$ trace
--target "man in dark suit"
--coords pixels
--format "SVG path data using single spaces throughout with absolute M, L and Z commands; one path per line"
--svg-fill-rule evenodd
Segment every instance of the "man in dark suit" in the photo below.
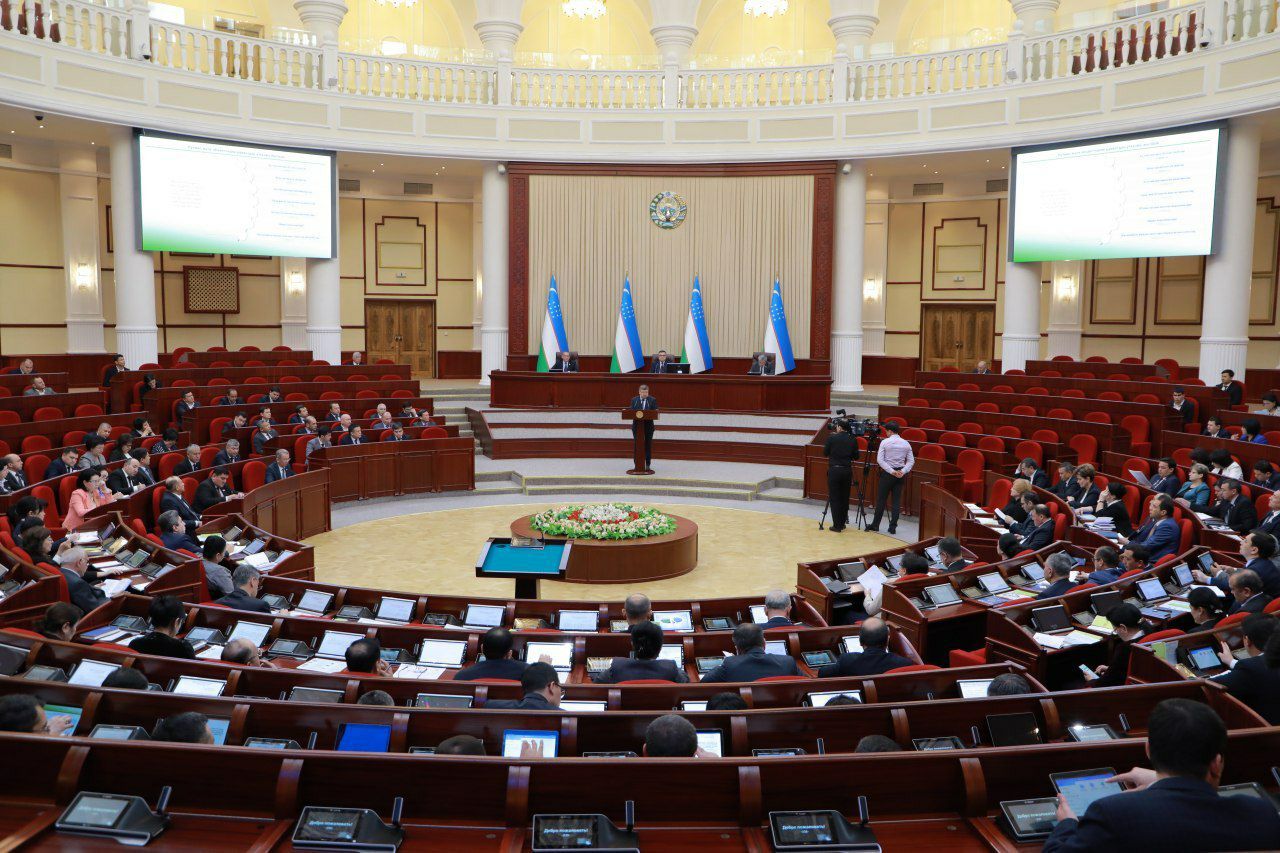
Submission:
M 190 474 L 200 469 L 200 463 L 201 449 L 200 445 L 192 443 L 186 449 L 186 457 L 173 468 L 173 474 L 180 476 Z
M 71 473 L 76 470 L 77 452 L 74 447 L 67 447 L 62 449 L 59 458 L 53 460 L 45 470 L 45 479 L 51 479 Z
M 161 513 L 174 512 L 181 518 L 188 533 L 193 533 L 200 523 L 200 515 L 186 502 L 184 494 L 184 488 L 181 478 L 177 476 L 171 476 L 165 480 L 164 485 L 165 490 L 160 499 L 159 508 Z
M 1196 404 L 1185 396 L 1185 389 L 1181 386 L 1175 386 L 1172 390 L 1172 399 L 1169 407 L 1180 417 L 1184 425 L 1190 423 L 1196 419 Z
M 632 422 L 633 436 L 638 430 L 643 429 L 645 438 L 645 453 L 646 469 L 651 465 L 652 445 L 655 423 L 649 419 L 642 422 Z M 638 395 L 633 397 L 630 405 L 630 409 L 640 409 L 648 411 L 657 411 L 659 407 L 656 398 L 649 396 L 649 389 L 647 385 L 641 385 L 638 390 Z
M 278 433 L 273 429 L 269 420 L 264 418 L 257 422 L 257 431 L 253 434 L 252 439 L 253 448 L 255 456 L 261 456 L 266 454 L 266 443 L 278 437 Z
M 513 639 L 509 630 L 502 627 L 490 628 L 481 638 L 481 647 L 485 660 L 463 668 L 453 675 L 453 680 L 465 681 L 481 679 L 490 679 L 519 680 L 528 666 L 525 662 L 512 659 Z
M 1048 489 L 1050 485 L 1048 474 L 1038 467 L 1034 459 L 1029 457 L 1021 460 L 1015 472 L 1015 477 L 1027 480 L 1035 487 Z
M 291 465 L 290 452 L 286 449 L 277 450 L 274 462 L 268 466 L 265 478 L 265 482 L 269 483 L 295 475 Z
M 1174 497 L 1181 486 L 1181 482 L 1178 476 L 1176 462 L 1170 458 L 1163 458 L 1157 462 L 1156 476 L 1150 479 L 1151 488 L 1155 491 Z
M 9 454 L 0 459 L 0 493 L 11 493 L 27 487 L 28 483 L 23 472 L 23 463 L 21 457 L 17 454 Z
M 1266 533 L 1274 538 L 1280 534 L 1280 492 L 1273 492 L 1268 498 L 1268 511 L 1259 522 L 1254 532 Z M 46 478 L 50 475 L 46 471 Z
M 630 632 L 634 658 L 614 657 L 608 670 L 593 677 L 594 682 L 615 684 L 633 680 L 651 679 L 682 683 L 688 682 L 688 677 L 684 670 L 673 661 L 659 657 L 663 644 L 663 631 L 655 622 L 644 622 L 634 626 Z
M 1268 460 L 1260 459 L 1253 464 L 1250 483 L 1265 489 L 1273 491 L 1280 487 L 1280 475 Z
M 337 444 L 344 446 L 359 445 L 366 443 L 363 433 L 362 427 L 358 425 L 353 425 L 350 429 Z
M 1148 566 L 1149 556 L 1144 546 L 1130 542 L 1119 551 L 1109 545 L 1096 549 L 1093 558 L 1094 571 L 1087 576 L 1087 581 L 1099 585 L 1115 582 L 1123 573 L 1136 569 L 1143 570 Z
M 1052 543 L 1054 539 L 1054 522 L 1048 506 L 1041 504 L 1037 504 L 1032 511 L 1031 518 L 1034 524 L 1033 528 L 1022 540 L 1023 549 L 1035 551 Z
M 1215 416 L 1211 416 L 1207 420 L 1204 428 L 1201 433 L 1203 436 L 1228 439 L 1233 437 L 1231 433 L 1223 427 L 1220 420 Z
M 233 592 L 219 599 L 215 603 L 222 606 L 238 610 L 265 613 L 271 613 L 270 605 L 258 597 L 262 578 L 256 568 L 247 564 L 240 564 L 232 574 Z
M 1152 561 L 1158 560 L 1167 555 L 1177 553 L 1180 546 L 1181 536 L 1181 529 L 1177 520 L 1173 518 L 1174 506 L 1173 499 L 1166 494 L 1156 494 L 1149 500 L 1148 520 L 1129 537 L 1120 536 L 1121 544 L 1143 545 Z
M 1263 582 L 1256 572 L 1246 568 L 1235 571 L 1229 578 L 1229 590 L 1235 600 L 1227 611 L 1228 616 L 1234 615 L 1241 612 L 1250 613 L 1262 613 L 1267 605 L 1271 602 L 1272 597 L 1263 591 Z
M 107 601 L 106 594 L 83 579 L 84 574 L 90 568 L 86 552 L 78 547 L 72 547 L 62 553 L 59 569 L 67 584 L 70 601 L 86 615 Z
M 748 682 L 771 676 L 786 675 L 801 675 L 795 660 L 787 655 L 771 655 L 766 653 L 764 635 L 761 626 L 751 623 L 742 623 L 736 627 L 733 633 L 733 641 L 737 654 L 727 658 L 718 666 L 702 677 L 702 683 L 719 682 Z
M 294 414 L 290 417 L 288 423 L 297 425 L 300 424 L 305 424 L 307 419 L 310 415 L 308 409 L 305 405 L 300 405 L 295 408 Z
M 343 413 L 340 404 L 333 401 L 330 405 L 329 411 L 325 414 L 324 419 L 325 421 L 335 423 L 341 420 Z
M 1238 661 L 1225 639 L 1220 637 L 1220 658 L 1230 671 L 1210 679 L 1225 686 L 1230 693 L 1262 716 L 1272 725 L 1280 725 L 1280 666 L 1269 666 L 1269 658 L 1280 660 L 1280 634 L 1277 630 L 1280 620 L 1274 615 L 1255 613 L 1245 618 L 1240 626 L 1243 634 L 1242 648 L 1247 657 Z
M 944 571 L 949 572 L 962 570 L 970 564 L 963 557 L 963 549 L 958 539 L 948 536 L 938 540 L 937 547 Z
M 881 618 L 871 617 L 863 621 L 860 629 L 859 638 L 862 649 L 860 653 L 842 653 L 834 664 L 822 667 L 817 671 L 820 678 L 875 675 L 884 673 L 896 668 L 911 665 L 913 661 L 905 657 L 887 651 L 890 632 L 889 626 Z
M 215 467 L 207 478 L 198 485 L 193 500 L 193 507 L 195 511 L 201 514 L 208 509 L 227 500 L 243 497 L 242 493 L 234 491 L 230 484 L 230 472 L 224 467 Z
M 550 711 L 558 709 L 563 693 L 557 672 L 549 663 L 537 662 L 527 666 L 521 677 L 521 686 L 524 693 L 522 700 L 499 700 L 487 702 L 485 707 L 521 710 L 539 710 Z
M 766 631 L 771 629 L 791 627 L 795 625 L 790 616 L 792 607 L 790 595 L 782 590 L 772 590 L 766 594 L 763 605 L 766 621 L 760 625 Z
M 165 548 L 175 551 L 181 549 L 187 550 L 194 555 L 200 555 L 202 551 L 202 546 L 195 538 L 186 531 L 185 524 L 177 512 L 162 512 L 157 521 L 157 526 L 160 531 L 160 537 Z
M 1076 466 L 1069 462 L 1063 462 L 1058 467 L 1059 481 L 1048 490 L 1069 502 L 1073 500 L 1079 495 L 1081 488 L 1075 476 Z
M 977 364 L 973 372 L 978 375 L 992 375 L 988 362 L 984 360 L 980 360 Z
M 238 434 L 238 431 L 245 428 L 248 424 L 247 414 L 238 411 L 232 418 L 224 423 L 221 430 L 221 436 L 225 437 Z
M 228 388 L 225 395 L 214 400 L 213 405 L 240 405 L 243 401 L 238 394 L 238 390 L 234 388 Z
M 358 367 L 367 366 L 364 360 L 363 353 L 359 351 L 354 351 L 352 354 L 351 360 L 346 366 Z
M 1070 579 L 1069 575 L 1075 564 L 1071 556 L 1065 552 L 1061 551 L 1052 555 L 1046 560 L 1044 570 L 1045 582 L 1049 585 L 1036 596 L 1036 600 L 1056 597 L 1064 594 L 1075 585 Z
M 397 441 L 395 442 L 410 440 L 408 435 L 404 431 L 404 427 L 398 420 L 392 423 L 390 435 L 383 438 L 384 441 Z
M 1252 797 L 1223 797 L 1216 791 L 1223 772 L 1227 733 L 1221 718 L 1205 703 L 1173 697 L 1159 703 L 1148 718 L 1146 750 L 1154 770 L 1136 768 L 1116 778 L 1139 789 L 1094 800 L 1083 815 L 1073 814 L 1065 796 L 1058 796 L 1057 823 L 1042 849 L 1047 853 L 1063 853 L 1105 851 L 1190 851 L 1274 849 L 1280 836 L 1280 818 L 1273 803 Z
M 105 370 L 103 375 L 102 384 L 102 389 L 109 389 L 111 381 L 115 376 L 127 370 L 124 355 L 117 353 L 112 356 L 112 363 Z
M 149 449 L 140 447 L 130 451 L 130 457 L 138 461 L 139 465 L 136 477 L 137 482 L 144 486 L 148 486 L 155 485 L 156 481 L 151 470 L 151 461 Z
M 1234 407 L 1242 404 L 1243 398 L 1243 386 L 1234 380 L 1235 372 L 1230 369 L 1226 369 L 1221 372 L 1219 389 L 1227 393 L 1229 400 L 1229 406 Z
M 25 358 L 20 362 L 19 366 L 7 371 L 7 375 L 32 375 L 35 371 L 33 359 Z
M 578 360 L 575 354 L 567 352 L 558 352 L 549 372 L 554 372 L 575 373 L 579 372 L 579 365 Z
M 142 487 L 138 473 L 140 465 L 136 459 L 129 457 L 122 466 L 112 471 L 108 474 L 106 483 L 109 490 L 115 494 L 128 496 L 138 489 Z
M 1257 514 L 1253 503 L 1241 494 L 1241 484 L 1237 480 L 1227 477 L 1218 479 L 1217 487 L 1218 501 L 1209 511 L 1210 514 L 1222 520 L 1235 532 L 1243 534 L 1253 530 L 1257 525 Z
M 669 367 L 673 362 L 665 350 L 660 350 L 651 363 L 649 372 L 654 373 L 665 373 L 669 372 Z
M 228 439 L 223 450 L 218 451 L 214 456 L 213 463 L 216 466 L 228 466 L 237 462 L 241 461 L 240 442 L 235 439 Z
M 768 354 L 764 353 L 759 353 L 751 365 L 748 372 L 749 375 L 774 375 L 775 371 L 774 363 L 770 359 Z
M 183 395 L 181 399 L 177 404 L 175 408 L 176 419 L 180 425 L 185 415 L 200 407 L 193 391 L 187 390 Z

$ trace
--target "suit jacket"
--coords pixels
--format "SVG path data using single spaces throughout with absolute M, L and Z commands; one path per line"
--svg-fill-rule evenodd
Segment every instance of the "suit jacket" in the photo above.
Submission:
M 655 357 L 651 363 L 649 372 L 654 373 L 667 373 L 669 364 L 675 363 L 670 358 L 665 362 L 660 361 Z
M 269 483 L 292 476 L 294 476 L 294 472 L 290 464 L 282 467 L 275 462 L 268 466 L 265 478 L 265 482 Z
M 191 531 L 200 523 L 200 516 L 183 498 L 170 492 L 167 492 L 161 496 L 159 506 L 161 512 L 176 511 Z
M 774 365 L 769 363 L 765 364 L 763 370 L 761 370 L 761 365 L 757 362 L 753 361 L 748 372 L 748 375 L 775 375 L 775 370 Z
M 766 654 L 760 646 L 744 654 L 730 656 L 721 664 L 702 677 L 702 683 L 717 682 L 751 682 L 767 677 L 781 675 L 801 675 L 795 660 L 789 656 Z
M 1228 393 L 1229 399 L 1229 405 L 1233 407 L 1242 404 L 1243 394 L 1243 386 L 1241 382 L 1233 381 L 1224 386 L 1222 385 L 1216 386 Z
M 109 389 L 111 381 L 115 376 L 123 372 L 115 364 L 111 364 L 104 371 L 102 383 L 102 388 Z
M 1094 507 L 1099 501 L 1100 491 L 1097 485 L 1090 485 L 1086 492 L 1079 492 L 1073 497 L 1068 500 L 1069 505 L 1074 508 L 1087 507 Z
M 1227 613 L 1228 616 L 1241 612 L 1250 613 L 1262 613 L 1267 605 L 1271 602 L 1272 597 L 1264 593 L 1257 593 L 1249 599 L 1242 603 L 1237 600 L 1233 602 Z
M 1024 538 L 1022 544 L 1024 550 L 1038 550 L 1052 543 L 1054 539 L 1054 520 L 1049 519 L 1030 531 Z
M 155 485 L 156 481 L 150 469 L 146 465 L 141 465 L 135 477 L 135 481 L 145 486 Z
M 763 630 L 767 630 L 775 628 L 791 627 L 796 624 L 792 620 L 780 616 L 770 618 L 761 626 Z
M 1091 804 L 1083 816 L 1058 822 L 1043 846 L 1044 853 L 1123 851 L 1127 853 L 1194 853 L 1206 851 L 1274 849 L 1280 836 L 1280 817 L 1272 803 L 1250 797 L 1222 797 L 1204 780 L 1176 777 L 1158 780 L 1145 790 L 1104 797 Z
M 1210 437 L 1228 439 L 1232 438 L 1232 434 L 1224 428 L 1212 433 L 1207 429 L 1202 430 L 1202 435 Z
M 966 568 L 969 564 L 966 560 L 960 558 L 944 566 L 945 571 L 948 572 L 960 571 Z
M 1228 692 L 1257 712 L 1272 725 L 1280 725 L 1280 668 L 1268 668 L 1263 654 L 1237 661 L 1233 669 L 1210 679 L 1226 686 Z
M 579 364 L 577 358 L 570 358 L 567 368 L 558 355 L 550 369 L 550 372 L 566 372 L 575 373 L 579 372 Z
M 651 395 L 646 398 L 643 398 L 637 395 L 631 399 L 630 409 L 640 409 L 657 411 L 659 408 L 657 399 Z
M 454 674 L 453 679 L 467 681 L 481 679 L 499 679 L 519 681 L 528 665 L 526 662 L 507 658 L 498 660 L 485 660 L 464 668 Z
M 63 518 L 63 528 L 68 531 L 72 531 L 79 527 L 84 521 L 84 516 L 90 511 L 100 505 L 99 499 L 82 489 L 75 489 L 71 494 L 68 504 L 68 509 Z
M 1175 496 L 1181 486 L 1181 482 L 1175 473 L 1165 477 L 1155 477 L 1150 480 L 1152 489 L 1156 492 Z
M 249 595 L 241 589 L 236 588 L 229 594 L 219 599 L 214 603 L 233 609 L 264 613 L 270 613 L 271 609 L 269 604 L 261 599 Z
M 1062 579 L 1054 582 L 1036 596 L 1036 600 L 1051 598 L 1059 596 L 1064 594 L 1076 585 L 1071 579 Z
M 90 584 L 79 575 L 69 569 L 60 567 L 59 570 L 66 580 L 71 603 L 78 607 L 86 615 L 90 612 L 106 602 L 108 598 L 103 592 Z
M 673 661 L 665 659 L 641 660 L 628 658 L 616 657 L 612 660 L 610 668 L 591 679 L 598 683 L 619 683 L 625 681 L 648 679 L 663 680 L 678 683 L 686 683 L 688 679 L 687 673 Z
M 1122 500 L 1116 500 L 1101 509 L 1095 511 L 1095 516 L 1099 518 L 1111 518 L 1114 522 L 1116 531 L 1127 537 L 1133 533 L 1133 528 L 1127 508 Z
M 266 454 L 265 445 L 266 443 L 278 437 L 278 433 L 274 430 L 270 430 L 265 433 L 259 430 L 254 432 L 252 439 L 252 443 L 255 454 L 260 456 Z
M 1268 514 L 1261 519 L 1255 531 L 1269 534 L 1273 536 L 1280 536 L 1280 512 L 1268 512 Z
M 177 464 L 173 470 L 174 475 L 180 476 L 192 473 L 200 468 L 198 460 L 194 462 L 189 459 L 185 458 Z
M 1206 511 L 1211 497 L 1211 492 L 1207 484 L 1203 482 L 1196 484 L 1189 480 L 1180 486 L 1175 497 L 1180 497 L 1187 500 L 1193 510 L 1201 512 Z
M 161 539 L 166 549 L 175 550 L 183 549 L 197 555 L 201 554 L 202 550 L 200 543 L 191 536 L 185 532 L 170 532 L 161 533 Z
M 106 482 L 107 486 L 113 493 L 127 495 L 132 494 L 136 486 L 141 483 L 136 477 L 132 478 L 127 476 L 121 467 L 109 472 Z
M 334 414 L 333 412 L 329 412 L 320 420 L 327 422 L 336 423 L 341 420 L 341 412 Z
M 217 599 L 231 594 L 235 588 L 233 584 L 231 572 L 224 565 L 206 560 L 202 560 L 207 586 L 211 599 Z
M 339 445 L 346 446 L 368 443 L 368 440 L 362 435 L 358 440 L 353 438 L 352 434 L 349 432 L 344 434 L 338 443 Z
M 178 422 L 180 423 L 186 414 L 193 411 L 200 406 L 199 402 L 197 401 L 189 405 L 182 401 L 181 401 L 176 404 L 175 410 Z
M 189 641 L 153 631 L 135 639 L 129 643 L 129 647 L 143 654 L 186 659 L 195 659 L 196 655 L 193 647 Z
M 60 457 L 51 461 L 46 468 L 45 475 L 45 480 L 66 475 L 70 473 L 75 469 L 68 467 Z
M 834 664 L 822 667 L 817 671 L 820 678 L 875 675 L 884 673 L 896 668 L 911 665 L 914 661 L 882 649 L 867 649 L 860 653 L 842 653 Z
M 193 508 L 196 512 L 201 514 L 209 508 L 224 501 L 230 492 L 218 487 L 211 478 L 207 478 L 197 486 L 193 501 Z
M 557 707 L 553 705 L 540 693 L 528 693 L 520 700 L 497 700 L 487 702 L 485 707 L 492 708 L 524 710 L 557 711 Z
M 1080 486 L 1073 475 L 1065 480 L 1060 481 L 1051 488 L 1049 490 L 1058 496 L 1066 500 L 1070 501 L 1080 493 Z
M 234 400 L 225 395 L 218 398 L 214 401 L 213 405 L 238 405 L 244 402 L 244 399 L 238 397 Z
M 1111 658 L 1107 661 L 1107 671 L 1090 683 L 1094 687 L 1107 687 L 1120 686 L 1126 683 L 1132 643 L 1116 639 Z
M 1150 519 L 1131 537 L 1131 541 L 1142 545 L 1147 549 L 1151 564 L 1164 556 L 1177 553 L 1181 538 L 1181 530 L 1178 522 L 1170 517 L 1155 523 Z
M 1195 420 L 1196 409 L 1195 404 L 1192 400 L 1186 399 L 1182 405 L 1181 409 L 1176 409 L 1170 404 L 1170 410 L 1181 417 L 1184 425 Z
M 1245 564 L 1245 568 L 1254 571 L 1261 579 L 1263 588 L 1262 592 L 1271 598 L 1280 597 L 1280 571 L 1272 560 L 1261 558 L 1257 558 Z M 1213 584 L 1229 594 L 1229 578 L 1224 574 L 1219 574 L 1212 579 Z
M 0 483 L 0 491 L 11 492 L 24 488 L 28 485 L 24 474 L 16 471 L 8 471 Z
M 231 465 L 242 460 L 242 456 L 238 455 L 233 458 L 228 454 L 226 450 L 221 450 L 214 456 L 213 463 L 214 466 L 224 466 Z
M 1239 494 L 1233 503 L 1229 504 L 1220 500 L 1209 510 L 1209 514 L 1221 519 L 1235 532 L 1242 534 L 1252 531 L 1257 525 L 1257 516 L 1255 506 L 1243 494 Z

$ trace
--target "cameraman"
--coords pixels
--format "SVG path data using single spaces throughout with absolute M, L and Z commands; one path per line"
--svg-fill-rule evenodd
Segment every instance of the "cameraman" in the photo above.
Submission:
M 897 421 L 891 420 L 882 425 L 889 435 L 880 443 L 877 454 L 877 463 L 880 469 L 877 491 L 877 500 L 874 518 L 866 530 L 877 533 L 888 499 L 892 494 L 892 503 L 888 530 L 888 534 L 895 534 L 905 478 L 910 473 L 915 461 L 910 443 L 900 436 L 901 428 Z
M 825 441 L 823 451 L 828 460 L 827 482 L 832 519 L 831 532 L 842 532 L 846 527 L 852 476 L 851 465 L 858 456 L 857 440 L 850 433 L 850 425 L 846 418 L 836 418 L 831 421 L 832 432 Z

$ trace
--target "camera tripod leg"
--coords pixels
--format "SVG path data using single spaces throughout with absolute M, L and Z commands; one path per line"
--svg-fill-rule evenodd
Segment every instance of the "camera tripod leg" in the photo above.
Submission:
M 825 522 L 830 506 L 830 499 L 828 498 L 825 504 L 818 526 L 819 530 L 823 530 Z

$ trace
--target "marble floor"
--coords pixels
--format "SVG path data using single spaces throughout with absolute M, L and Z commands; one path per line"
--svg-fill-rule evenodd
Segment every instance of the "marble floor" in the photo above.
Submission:
M 554 501 L 518 495 L 495 495 L 482 499 L 489 505 L 448 507 L 439 499 L 395 499 L 334 509 L 334 529 L 306 541 L 316 548 L 316 576 L 320 581 L 422 593 L 507 597 L 513 595 L 513 580 L 477 579 L 473 565 L 486 537 L 509 535 L 509 523 L 517 517 L 571 501 Z M 795 589 L 797 562 L 850 556 L 891 547 L 897 541 L 914 539 L 914 525 L 900 525 L 897 538 L 850 529 L 839 534 L 817 529 L 821 508 L 755 501 L 748 504 L 704 499 L 640 498 L 634 500 L 689 518 L 699 525 L 699 566 L 683 577 L 643 584 L 643 591 L 652 597 L 691 598 L 762 594 L 772 588 Z M 594 585 L 543 582 L 542 597 L 581 600 L 621 597 L 632 591 L 624 585 Z M 573 502 L 592 500 L 585 494 Z M 616 495 L 602 500 L 626 500 Z

